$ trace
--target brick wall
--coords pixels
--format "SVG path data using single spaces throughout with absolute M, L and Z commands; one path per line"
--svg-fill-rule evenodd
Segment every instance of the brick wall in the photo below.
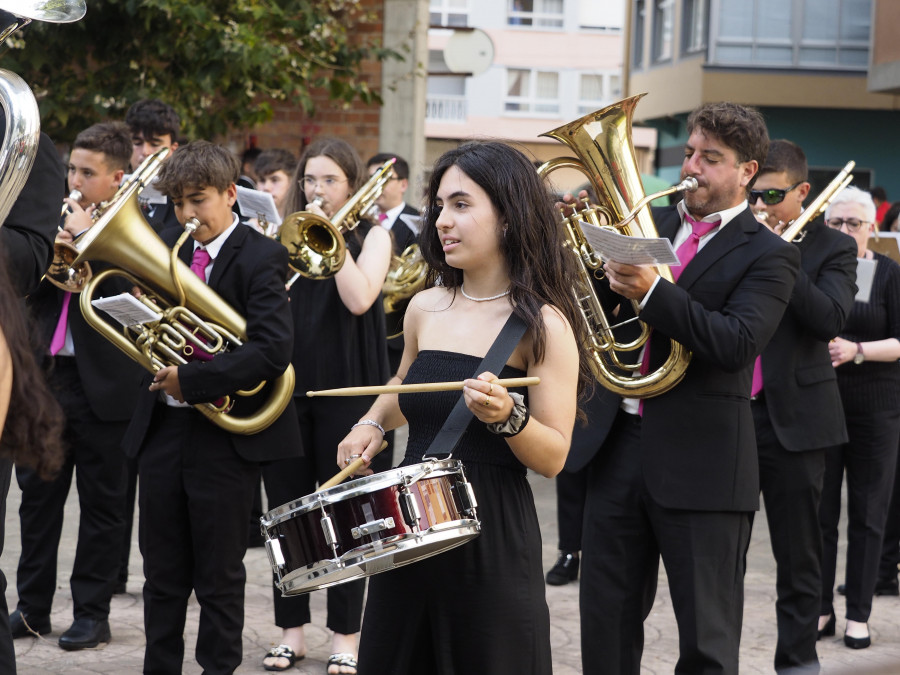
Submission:
M 299 156 L 303 148 L 315 138 L 322 135 L 337 136 L 347 141 L 356 148 L 363 160 L 378 152 L 379 127 L 381 108 L 378 104 L 366 105 L 357 101 L 344 108 L 342 104 L 329 101 L 325 91 L 313 91 L 316 109 L 312 116 L 305 114 L 301 107 L 278 103 L 274 108 L 274 117 L 269 123 L 243 132 L 230 135 L 226 142 L 237 154 L 254 145 L 263 149 L 274 148 L 285 148 Z M 375 22 L 359 26 L 354 35 L 361 39 L 382 43 L 383 0 L 359 0 L 362 6 L 375 13 Z M 365 62 L 356 79 L 367 82 L 370 89 L 379 91 L 381 87 L 381 62 Z

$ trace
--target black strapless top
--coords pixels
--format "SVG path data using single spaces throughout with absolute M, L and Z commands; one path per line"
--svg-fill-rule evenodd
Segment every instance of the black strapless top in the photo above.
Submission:
M 409 424 L 409 437 L 403 465 L 419 463 L 443 425 L 455 404 L 462 395 L 461 391 L 400 394 L 399 405 Z M 514 455 L 504 438 L 487 430 L 486 425 L 473 416 L 453 453 L 453 457 L 466 463 L 488 464 L 510 468 L 525 473 L 526 468 Z M 483 357 L 444 351 L 422 350 L 409 369 L 403 384 L 413 384 L 429 382 L 459 381 L 476 376 L 476 370 Z M 527 375 L 522 370 L 506 365 L 499 374 L 500 378 L 523 377 Z M 527 396 L 525 387 L 514 390 Z

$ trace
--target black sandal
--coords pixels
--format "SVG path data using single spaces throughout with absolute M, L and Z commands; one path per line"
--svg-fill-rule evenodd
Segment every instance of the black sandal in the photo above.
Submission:
M 357 671 L 357 659 L 350 653 L 337 653 L 330 656 L 327 662 L 327 670 L 332 666 L 337 666 L 339 669 L 338 673 L 341 673 L 340 668 L 342 667 L 354 669 L 352 673 L 348 673 L 345 675 L 355 675 Z
M 282 644 L 269 650 L 264 657 L 264 661 L 269 658 L 281 658 L 285 659 L 289 662 L 287 666 L 271 665 L 263 663 L 263 666 L 266 671 L 274 671 L 279 672 L 288 670 L 293 667 L 295 663 L 305 658 L 305 655 L 297 656 L 293 650 L 287 645 Z

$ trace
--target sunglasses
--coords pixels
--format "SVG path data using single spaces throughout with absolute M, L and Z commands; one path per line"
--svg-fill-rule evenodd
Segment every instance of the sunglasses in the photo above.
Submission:
M 786 194 L 800 185 L 802 181 L 793 185 L 786 189 L 778 189 L 772 188 L 764 190 L 749 190 L 749 198 L 750 204 L 754 204 L 760 198 L 765 205 L 775 205 L 781 203 L 785 198 Z
M 865 221 L 861 221 L 854 218 L 848 218 L 844 219 L 834 218 L 826 221 L 827 226 L 834 229 L 840 229 L 842 225 L 846 225 L 848 232 L 857 232 L 862 226 L 870 224 Z

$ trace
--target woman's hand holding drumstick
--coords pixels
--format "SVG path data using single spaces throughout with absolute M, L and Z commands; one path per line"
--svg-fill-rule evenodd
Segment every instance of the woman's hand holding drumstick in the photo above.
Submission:
M 504 422 L 509 418 L 514 406 L 514 402 L 508 393 L 507 388 L 500 384 L 504 380 L 499 380 L 493 373 L 486 371 L 474 379 L 465 380 L 463 392 L 467 407 L 478 419 L 486 424 Z

